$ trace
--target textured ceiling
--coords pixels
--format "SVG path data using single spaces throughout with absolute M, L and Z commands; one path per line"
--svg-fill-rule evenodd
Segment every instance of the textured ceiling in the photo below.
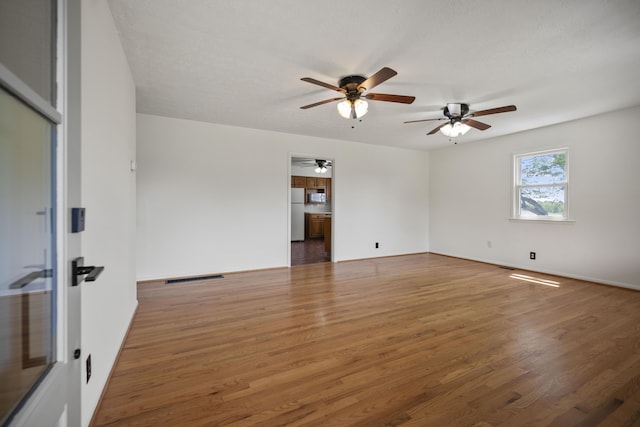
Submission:
M 288 0 L 110 0 L 111 9 L 133 74 L 137 90 L 137 112 L 296 134 L 427 150 L 452 144 L 443 134 L 425 135 L 440 122 L 402 124 L 406 121 L 442 117 L 441 108 L 448 102 L 469 102 L 472 111 L 515 104 L 519 111 L 482 117 L 491 128 L 483 132 L 473 129 L 456 141 L 466 143 L 640 105 L 640 0 L 440 0 L 334 0 L 312 1 Z M 340 95 L 336 92 L 299 80 L 305 76 L 336 85 L 340 77 L 351 74 L 371 75 L 386 65 L 399 74 L 375 88 L 374 92 L 417 96 L 412 105 L 369 101 L 369 112 L 361 121 L 341 119 L 334 102 L 303 111 L 298 107 Z

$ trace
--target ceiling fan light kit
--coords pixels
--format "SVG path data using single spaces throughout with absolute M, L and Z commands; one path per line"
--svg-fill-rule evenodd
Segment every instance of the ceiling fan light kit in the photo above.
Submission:
M 339 113 L 342 117 L 346 119 L 355 118 L 360 118 L 365 115 L 368 111 L 368 103 L 365 101 L 360 99 L 356 99 L 353 101 L 346 99 L 336 105 Z
M 440 128 L 440 132 L 449 137 L 457 137 L 463 135 L 471 129 L 468 125 L 460 122 L 456 122 L 452 125 L 449 123 L 444 126 Z
M 315 161 L 317 165 L 317 167 L 313 170 L 317 173 L 319 173 L 323 174 L 327 172 L 327 161 L 325 160 L 316 159 Z

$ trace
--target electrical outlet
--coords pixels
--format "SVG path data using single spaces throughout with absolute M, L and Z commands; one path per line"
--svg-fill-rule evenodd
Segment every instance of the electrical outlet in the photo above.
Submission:
M 487 247 L 490 248 L 492 247 L 492 242 L 493 241 L 489 240 L 487 242 Z
M 536 258 L 536 252 L 530 252 L 530 260 L 535 260 Z
M 378 249 L 379 247 L 379 242 L 376 242 L 375 244 L 375 248 Z
M 91 361 L 91 355 L 89 355 L 86 360 L 86 383 L 88 383 L 91 376 L 91 368 L 92 370 Z

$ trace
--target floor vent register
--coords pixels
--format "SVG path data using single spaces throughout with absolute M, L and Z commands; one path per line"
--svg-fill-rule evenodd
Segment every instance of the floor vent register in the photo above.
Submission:
M 180 278 L 167 280 L 166 279 L 165 284 L 171 284 L 189 282 L 208 280 L 216 279 L 220 279 L 224 278 L 224 275 L 210 275 L 208 276 L 204 276 L 192 277 Z

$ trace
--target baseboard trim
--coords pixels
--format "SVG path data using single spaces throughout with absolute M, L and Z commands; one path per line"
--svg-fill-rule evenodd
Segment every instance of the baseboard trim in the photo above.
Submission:
M 640 291 L 640 286 L 595 278 L 570 274 L 550 270 L 538 269 L 534 270 L 529 267 L 525 267 L 520 265 L 508 264 L 500 264 L 490 260 L 467 258 L 460 256 L 445 253 L 429 252 L 438 255 L 470 261 L 477 262 L 502 267 L 507 267 L 523 271 L 550 275 L 562 278 L 566 278 L 579 280 L 592 283 L 598 285 L 612 286 L 631 290 Z
M 193 275 L 175 276 L 163 278 L 152 279 L 138 280 L 136 285 L 161 284 L 165 284 L 166 281 L 176 281 L 188 279 L 192 279 L 196 280 L 212 276 L 224 276 L 231 275 L 239 273 L 244 273 L 284 269 L 291 268 L 286 266 L 277 266 L 275 267 L 268 267 L 260 269 L 255 269 L 232 271 L 228 272 L 214 273 L 210 273 Z
M 568 278 L 590 282 L 595 284 L 611 286 L 640 291 L 640 285 L 635 285 L 622 283 L 583 276 L 567 274 L 568 273 L 545 270 L 536 270 L 520 265 L 504 264 L 491 260 L 468 258 L 462 256 L 444 253 L 429 251 L 420 252 L 396 254 L 372 257 L 338 260 L 330 261 L 333 263 L 341 263 L 363 261 L 395 257 L 408 256 L 426 254 L 432 254 L 492 265 L 510 268 L 537 273 L 546 274 L 559 277 Z M 194 278 L 205 277 L 213 275 L 231 275 L 235 273 L 242 273 L 264 271 L 298 267 L 300 266 L 279 266 L 275 267 L 269 267 L 261 269 L 255 269 L 234 271 L 230 272 L 183 276 L 143 280 L 137 281 L 137 285 L 154 284 L 162 284 L 168 280 L 177 280 L 187 278 Z M 307 265 L 313 264 L 303 264 L 302 266 Z

